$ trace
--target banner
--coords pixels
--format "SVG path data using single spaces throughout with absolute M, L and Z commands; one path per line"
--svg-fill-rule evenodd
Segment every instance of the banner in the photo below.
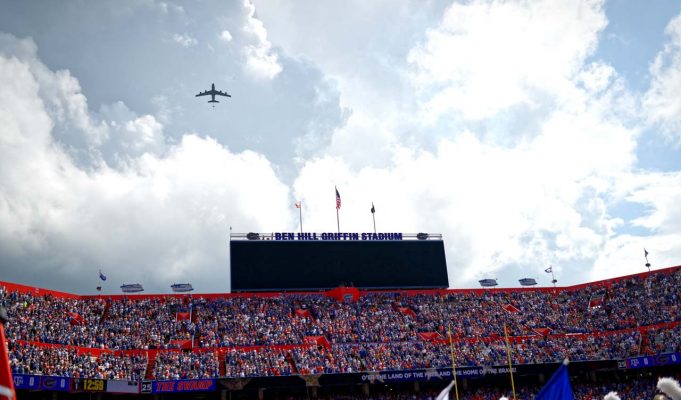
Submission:
M 40 376 L 27 375 L 19 374 L 14 374 L 13 378 L 15 389 L 27 389 L 36 390 L 40 389 Z
M 403 233 L 395 232 L 382 233 L 362 232 L 343 232 L 339 233 L 331 232 L 318 233 L 312 232 L 304 232 L 300 233 L 288 232 L 276 232 L 271 235 L 271 239 L 278 241 L 307 240 L 336 241 L 342 240 L 349 241 L 399 241 L 403 240 Z M 267 240 L 266 236 L 264 239 Z
M 13 378 L 15 389 L 41 390 L 50 391 L 70 391 L 71 387 L 71 378 L 64 377 L 42 376 L 18 374 L 14 374 Z
M 52 391 L 71 391 L 71 385 L 70 378 L 64 377 L 42 376 L 40 386 L 41 390 Z
M 436 379 L 439 380 L 448 380 L 453 379 L 452 368 L 428 368 L 430 369 L 407 370 L 384 372 L 373 372 L 361 374 L 360 381 L 371 383 L 391 383 L 413 381 L 419 380 L 419 381 Z M 456 372 L 457 378 L 475 378 L 490 375 L 497 375 L 501 374 L 505 375 L 509 373 L 509 367 L 498 366 L 500 367 L 467 367 L 457 368 Z M 517 368 L 513 366 L 513 372 L 517 373 Z
M 662 354 L 650 356 L 633 357 L 626 360 L 626 368 L 630 369 L 645 368 L 650 367 L 670 365 L 677 364 L 681 364 L 681 353 L 670 353 L 668 354 Z
M 195 380 L 187 380 L 165 381 L 153 381 L 152 388 L 152 393 L 186 392 L 207 391 L 212 391 L 216 389 L 215 379 L 197 379 Z
M 106 392 L 111 393 L 136 393 L 134 394 L 140 393 L 140 385 L 137 381 L 132 381 L 108 380 L 106 387 Z

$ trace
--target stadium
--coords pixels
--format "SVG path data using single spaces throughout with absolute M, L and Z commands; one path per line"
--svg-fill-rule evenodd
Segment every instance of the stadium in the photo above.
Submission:
M 681 107 L 681 1 L 563 0 L 114 0 L 0 0 L 0 400 L 216 399 L 301 400 L 517 400 L 681 400 Z
M 610 391 L 617 391 L 623 399 L 653 399 L 658 377 L 679 377 L 681 358 L 681 266 L 565 287 L 449 289 L 441 235 L 385 235 L 386 241 L 334 240 L 320 242 L 265 234 L 233 235 L 231 245 L 232 293 L 214 294 L 166 294 L 82 295 L 0 281 L 0 298 L 9 315 L 5 330 L 13 381 L 19 398 L 106 398 L 297 399 L 431 399 L 451 382 L 455 367 L 458 399 L 498 399 L 503 396 L 532 399 L 566 358 L 570 360 L 568 375 L 576 399 L 601 398 Z

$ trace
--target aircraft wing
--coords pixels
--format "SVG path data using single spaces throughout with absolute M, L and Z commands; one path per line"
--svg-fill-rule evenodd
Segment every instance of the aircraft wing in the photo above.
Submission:
M 205 92 L 201 92 L 194 97 L 197 97 L 202 96 L 211 95 L 210 91 L 203 91 Z
M 219 95 L 227 97 L 231 97 L 232 96 L 228 94 L 228 93 L 220 91 L 215 91 L 215 95 Z

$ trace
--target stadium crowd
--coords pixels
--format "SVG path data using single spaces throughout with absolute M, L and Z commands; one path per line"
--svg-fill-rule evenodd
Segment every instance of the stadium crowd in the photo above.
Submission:
M 568 358 L 575 361 L 613 359 L 681 350 L 681 269 L 612 281 L 608 285 L 594 284 L 559 291 L 525 290 L 449 291 L 444 293 L 368 292 L 355 302 L 344 303 L 323 295 L 284 294 L 273 297 L 226 296 L 217 298 L 179 296 L 107 298 L 103 297 L 66 298 L 7 290 L 0 285 L 0 300 L 8 310 L 10 318 L 6 333 L 11 346 L 12 368 L 19 373 L 37 373 L 70 376 L 113 376 L 134 379 L 142 375 L 164 379 L 223 376 L 240 377 L 319 373 L 337 373 L 450 366 L 451 362 L 448 341 L 450 330 L 454 341 L 454 360 L 459 365 L 497 365 L 505 362 L 504 325 L 511 337 L 513 362 L 517 364 L 555 362 Z M 160 350 L 151 365 L 140 367 L 148 359 L 131 356 L 114 356 L 106 351 L 96 358 L 64 348 L 35 346 L 31 343 L 74 346 L 104 350 Z M 197 353 L 164 350 L 188 347 L 203 349 Z M 310 345 L 309 337 L 323 337 L 326 343 Z
M 60 347 L 44 347 L 10 341 L 8 344 L 10 367 L 13 373 L 24 374 L 60 376 L 79 378 L 90 378 L 124 380 L 142 380 L 148 364 L 146 357 L 138 355 L 126 356 L 115 356 L 111 353 L 102 353 L 98 356 L 84 352 L 80 353 L 74 348 Z
M 152 378 L 159 380 L 168 380 L 191 379 L 210 378 L 219 377 L 219 372 L 218 361 L 215 352 L 202 352 L 198 353 L 188 352 L 158 352 L 156 358 Z
M 224 376 L 238 378 L 258 376 L 283 376 L 292 374 L 292 365 L 288 353 L 284 350 L 265 348 L 260 349 L 244 350 L 231 349 L 225 356 L 226 370 Z

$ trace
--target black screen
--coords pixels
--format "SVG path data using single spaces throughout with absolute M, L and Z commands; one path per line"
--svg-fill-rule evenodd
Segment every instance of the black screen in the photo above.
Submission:
M 443 241 L 439 240 L 391 241 L 279 241 L 254 240 L 252 241 L 231 241 L 231 291 L 317 290 L 336 287 L 342 284 L 363 288 L 448 288 L 448 281 Z

